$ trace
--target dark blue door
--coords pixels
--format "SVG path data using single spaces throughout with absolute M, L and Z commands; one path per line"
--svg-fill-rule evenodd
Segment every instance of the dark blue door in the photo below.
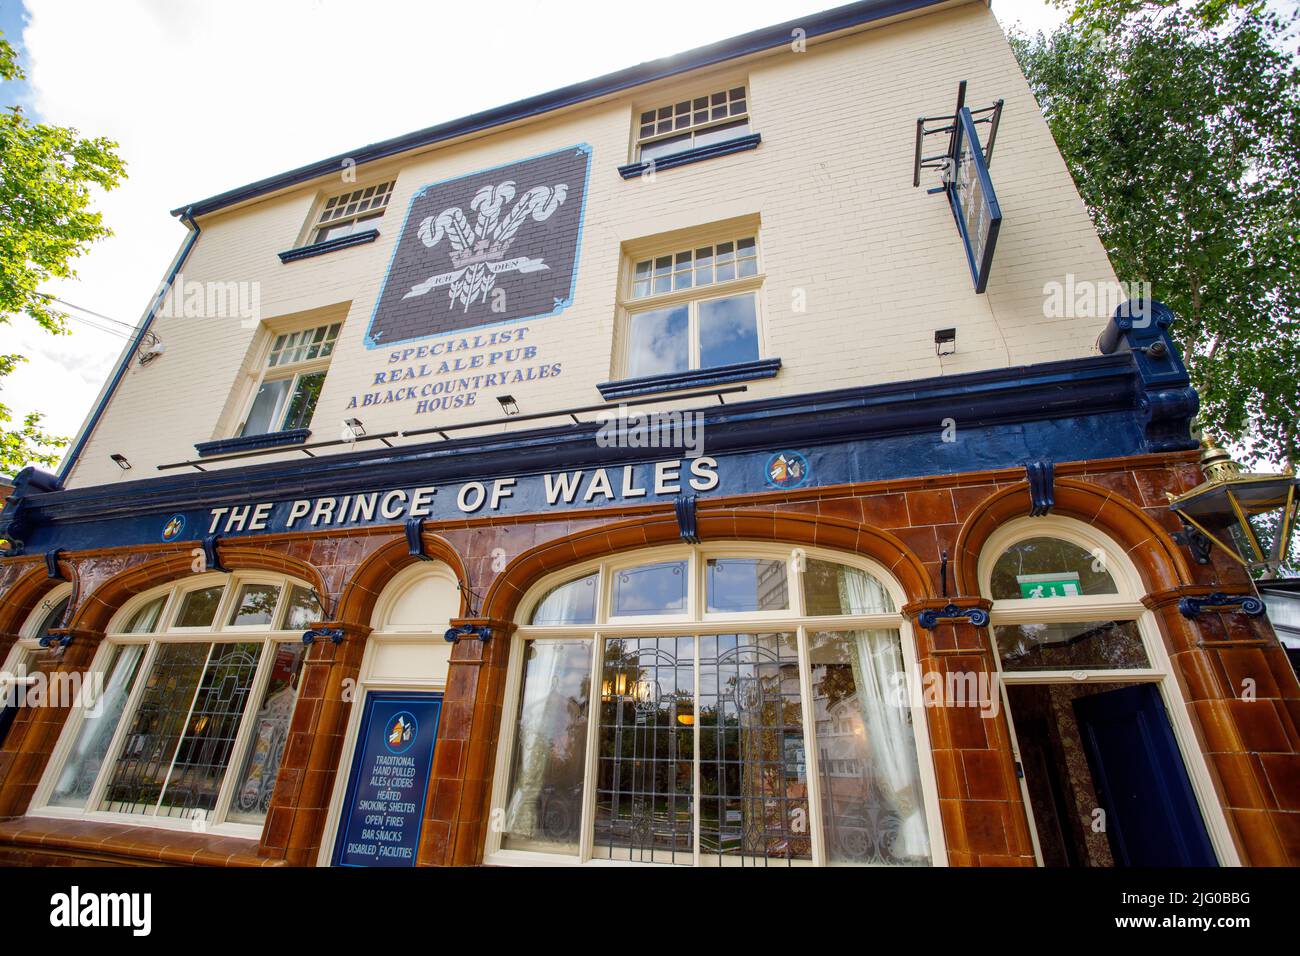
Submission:
M 1166 866 L 1217 866 L 1217 861 L 1157 687 L 1153 684 L 1137 684 L 1120 689 L 1075 699 L 1073 705 L 1099 799 L 1106 812 L 1106 826 L 1117 865 L 1143 867 Z

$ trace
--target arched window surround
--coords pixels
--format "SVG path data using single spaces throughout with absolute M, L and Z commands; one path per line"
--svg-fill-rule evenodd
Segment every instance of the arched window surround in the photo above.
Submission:
M 458 589 L 459 581 L 453 569 L 441 561 L 421 561 L 407 566 L 396 573 L 384 586 L 375 604 L 371 617 L 371 626 L 376 634 L 381 634 L 387 637 L 395 637 L 406 634 L 426 639 L 435 627 L 443 622 L 431 621 L 414 624 L 400 624 L 392 620 L 395 611 L 412 590 L 426 583 L 432 578 L 445 582 L 454 590 Z
M 45 594 L 28 615 L 19 631 L 19 640 L 15 643 L 35 648 L 45 619 L 63 601 L 71 597 L 73 590 L 73 584 L 65 582 L 57 585 Z
M 528 623 L 536 607 L 553 587 L 599 571 L 595 621 L 603 632 L 644 632 L 648 625 L 667 633 L 693 633 L 711 622 L 754 623 L 772 627 L 803 620 L 803 592 L 791 576 L 789 610 L 711 613 L 704 608 L 705 576 L 708 557 L 757 558 L 786 562 L 791 569 L 799 565 L 800 558 L 830 561 L 858 568 L 883 584 L 896 609 L 909 602 L 905 592 L 884 566 L 868 558 L 827 549 L 766 543 L 711 542 L 698 545 L 669 545 L 643 549 L 576 564 L 537 579 L 518 606 L 515 617 L 521 634 L 528 635 L 573 630 L 573 625 L 534 625 Z M 608 583 L 612 575 L 628 569 L 695 556 L 688 579 L 686 611 L 677 615 L 630 616 L 610 614 Z M 896 626 L 903 616 L 897 611 L 892 613 L 834 617 L 869 624 Z
M 1110 536 L 1083 521 L 1062 515 L 1024 516 L 1008 521 L 989 536 L 980 553 L 977 568 L 981 594 L 990 597 L 993 567 L 1008 548 L 1031 538 L 1057 538 L 1079 546 L 1103 563 L 1115 582 L 1118 593 L 1029 599 L 994 599 L 991 607 L 989 629 L 1013 746 L 1019 760 L 1019 746 L 1005 688 L 1016 683 L 1153 683 L 1158 687 L 1214 848 L 1222 865 L 1240 865 L 1240 859 L 1204 753 L 1173 671 L 1173 665 L 1153 613 L 1141 602 L 1146 590 L 1140 574 L 1127 553 Z M 1003 666 L 995 634 L 997 625 L 1071 623 L 1083 620 L 1132 621 L 1139 632 L 1150 667 L 1142 668 L 1075 670 L 1006 671 Z M 1020 781 L 1026 808 L 1030 803 L 1024 779 Z M 1036 828 L 1029 827 L 1038 854 Z
M 46 618 L 66 600 L 72 596 L 74 586 L 70 583 L 61 583 L 42 596 L 35 607 L 29 613 L 18 632 L 18 638 L 10 649 L 0 669 L 0 690 L 8 694 L 10 687 L 26 680 L 26 675 L 30 672 L 35 656 L 43 650 L 38 644 Z
M 917 653 L 911 625 L 899 609 L 909 601 L 905 591 L 884 566 L 869 558 L 836 550 L 767 542 L 713 541 L 695 545 L 676 544 L 645 548 L 570 565 L 537 579 L 517 606 L 504 694 L 504 707 L 494 769 L 490 812 L 499 816 L 509 788 L 516 729 L 515 718 L 522 690 L 524 654 L 528 641 L 580 636 L 592 638 L 593 687 L 601 681 L 600 642 L 609 637 L 654 635 L 668 637 L 727 633 L 740 627 L 763 632 L 797 633 L 806 722 L 811 712 L 806 632 L 816 630 L 889 629 L 898 631 L 902 661 L 909 687 L 918 681 Z M 785 610 L 716 613 L 705 610 L 705 574 L 709 557 L 769 559 L 786 564 L 790 608 Z M 882 585 L 896 610 L 886 613 L 816 616 L 804 614 L 804 592 L 800 575 L 807 559 L 845 565 L 865 572 Z M 610 615 L 610 579 L 621 570 L 682 559 L 689 561 L 686 609 L 682 614 L 635 617 Z M 642 865 L 595 858 L 591 851 L 594 796 L 589 785 L 583 813 L 582 844 L 576 856 L 501 848 L 500 827 L 488 827 L 484 863 L 521 866 L 585 865 L 594 866 Z M 598 571 L 595 623 L 574 625 L 536 625 L 528 623 L 538 605 L 553 588 Z M 909 709 L 933 865 L 946 865 L 946 854 L 927 719 L 923 708 L 916 702 Z M 810 798 L 813 840 L 812 860 L 803 865 L 828 865 L 819 800 Z M 585 760 L 589 782 L 598 751 L 594 717 L 587 733 Z M 818 754 L 810 752 L 807 757 L 815 766 Z
M 31 804 L 29 815 L 81 819 L 166 829 L 193 830 L 196 821 L 191 815 L 167 816 L 106 810 L 99 807 L 139 706 L 150 674 L 163 647 L 190 644 L 259 644 L 255 666 L 244 691 L 247 701 L 237 720 L 237 730 L 227 755 L 215 808 L 203 819 L 208 833 L 256 839 L 260 837 L 264 823 L 237 821 L 236 791 L 252 757 L 260 715 L 258 703 L 278 685 L 272 684 L 281 649 L 290 654 L 300 651 L 303 627 L 289 625 L 291 596 L 296 588 L 316 593 L 313 584 L 287 575 L 262 571 L 205 572 L 174 580 L 131 597 L 114 614 L 86 674 L 100 677 L 100 693 L 113 683 L 102 676 L 131 650 L 134 676 L 124 692 L 120 711 L 92 787 L 79 806 L 58 805 L 52 800 L 87 723 L 87 706 L 72 707 Z M 280 588 L 268 624 L 228 624 L 246 585 L 265 585 Z M 186 595 L 218 586 L 223 589 L 208 626 L 184 627 L 175 622 Z M 138 613 L 161 598 L 162 604 L 150 629 L 135 634 L 126 630 Z M 290 678 L 288 687 L 296 692 L 296 678 Z
M 445 583 L 455 593 L 460 581 L 454 569 L 441 559 L 416 561 L 403 567 L 382 583 L 370 616 L 371 632 L 366 639 L 343 741 L 340 758 L 323 829 L 324 836 L 316 860 L 317 866 L 330 866 L 334 858 L 335 842 L 351 767 L 351 757 L 356 747 L 367 696 L 376 691 L 444 692 L 446 687 L 446 674 L 453 645 L 445 641 L 444 636 L 449 620 L 459 611 L 459 594 L 447 604 L 448 617 L 410 624 L 393 623 L 393 614 L 407 595 L 432 579 Z
M 994 656 L 1004 682 L 1149 679 L 1168 673 L 1168 659 L 1155 623 L 1140 599 L 1144 592 L 1141 578 L 1128 556 L 1105 534 L 1074 518 L 1053 515 L 1037 517 L 1027 516 L 1011 520 L 989 537 L 979 557 L 978 572 L 982 595 L 992 596 L 991 582 L 994 565 L 1009 548 L 1031 538 L 1055 538 L 1074 544 L 1088 553 L 1113 579 L 1118 593 L 1026 599 L 994 599 L 990 614 L 990 634 L 1000 625 L 1076 623 L 1082 621 L 1105 621 L 1133 622 L 1139 632 L 1149 666 L 1118 669 L 1081 670 L 1077 669 L 1006 671 L 994 640 Z

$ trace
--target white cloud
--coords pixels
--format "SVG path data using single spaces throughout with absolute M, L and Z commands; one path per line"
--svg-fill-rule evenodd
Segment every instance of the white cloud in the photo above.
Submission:
M 115 233 L 78 262 L 78 280 L 50 284 L 44 291 L 128 322 L 137 321 L 186 232 L 168 209 L 323 157 L 614 70 L 834 6 L 833 0 L 753 0 L 745 4 L 707 4 L 692 0 L 660 0 L 652 5 L 495 0 L 491 5 L 347 0 L 224 0 L 220 3 L 175 0 L 25 0 L 31 20 L 21 39 L 30 59 L 28 78 L 41 119 L 117 140 L 128 166 L 128 181 L 97 202 Z M 121 347 L 121 339 L 77 325 L 75 335 L 51 340 L 29 323 L 0 328 L 0 351 L 19 351 L 30 356 L 0 395 L 17 412 L 43 410 L 49 429 L 71 436 L 88 412 Z M 996 6 L 998 16 L 1043 19 L 1041 0 L 1021 0 Z

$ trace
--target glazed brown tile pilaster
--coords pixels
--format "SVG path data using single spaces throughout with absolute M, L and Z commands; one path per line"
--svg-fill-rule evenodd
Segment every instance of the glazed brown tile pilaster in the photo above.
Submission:
M 418 857 L 420 865 L 470 865 L 481 862 L 488 800 L 501 718 L 506 669 L 514 623 L 484 618 L 466 618 L 451 621 L 452 627 L 470 626 L 491 628 L 491 637 L 487 642 L 466 637 L 458 640 L 452 652 L 447 678 L 432 777 L 428 795 Z
M 1300 684 L 1266 616 L 1251 617 L 1234 608 L 1205 608 L 1190 618 L 1178 609 L 1183 598 L 1201 599 L 1223 587 L 1185 586 L 1149 595 L 1144 602 L 1156 615 L 1204 753 L 1212 771 L 1225 814 L 1236 833 L 1239 850 L 1246 865 L 1300 866 L 1300 702 Z
M 0 817 L 20 815 L 26 812 L 67 718 L 73 701 L 46 699 L 41 706 L 28 706 L 19 710 L 0 751 Z M 37 658 L 36 668 L 50 690 L 68 686 L 73 678 L 78 681 L 85 675 L 103 637 L 103 632 L 64 629 L 51 631 L 52 636 L 72 639 L 67 645 L 42 652 Z
M 987 612 L 991 602 L 980 598 L 943 598 L 912 602 L 902 610 L 914 620 L 920 680 L 919 692 L 922 696 L 936 769 L 939 800 L 949 861 L 955 866 L 1034 866 L 1035 858 L 1017 777 L 1009 730 L 998 684 L 998 673 L 987 628 L 974 626 L 968 618 L 942 613 L 951 604 L 960 614 L 974 608 Z M 940 614 L 936 626 L 929 630 L 916 619 L 927 610 Z
M 284 752 L 258 852 L 266 857 L 283 859 L 293 865 L 313 865 L 321 848 L 329 803 L 342 759 L 342 749 L 351 707 L 358 690 L 358 678 L 369 627 L 341 622 L 325 622 L 312 625 L 312 631 L 340 631 L 343 637 L 336 643 L 327 635 L 316 636 L 303 662 L 300 687 Z

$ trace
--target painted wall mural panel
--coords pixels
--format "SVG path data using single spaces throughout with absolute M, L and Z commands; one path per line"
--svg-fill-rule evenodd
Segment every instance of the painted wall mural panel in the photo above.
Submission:
M 377 348 L 461 330 L 554 315 L 570 306 L 574 288 L 589 174 L 591 147 L 578 145 L 423 187 L 412 200 L 366 335 L 367 348 Z

